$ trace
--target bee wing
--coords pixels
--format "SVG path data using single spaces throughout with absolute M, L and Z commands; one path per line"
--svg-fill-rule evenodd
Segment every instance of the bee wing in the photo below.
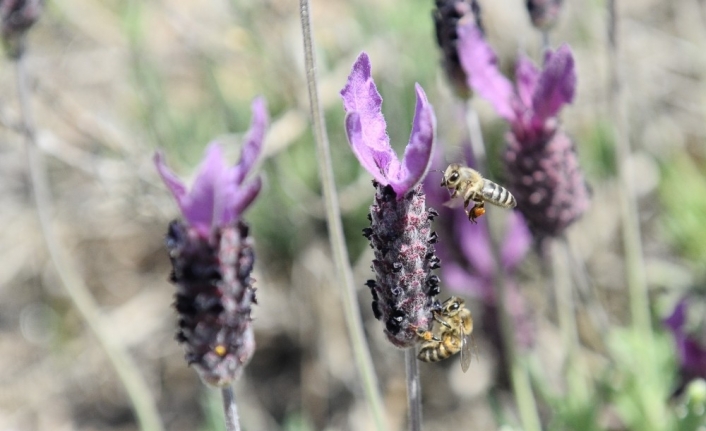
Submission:
M 474 344 L 471 339 L 471 334 L 465 334 L 464 331 L 461 331 L 461 365 L 462 370 L 464 373 L 469 369 L 472 359 L 472 345 Z
M 458 197 L 452 198 L 445 202 L 444 203 L 443 205 L 450 208 L 458 208 L 462 207 L 464 202 L 463 198 L 459 195 Z

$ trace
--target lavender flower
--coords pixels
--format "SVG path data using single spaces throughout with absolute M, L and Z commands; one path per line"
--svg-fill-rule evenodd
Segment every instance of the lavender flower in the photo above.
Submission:
M 23 54 L 24 48 L 23 37 L 25 33 L 39 18 L 43 10 L 43 0 L 0 0 L 0 15 L 3 43 L 5 44 L 7 53 L 10 58 L 16 59 Z
M 458 95 L 465 99 L 470 98 L 472 93 L 467 83 L 466 73 L 461 65 L 457 49 L 458 37 L 457 28 L 460 23 L 467 23 L 476 27 L 482 36 L 483 32 L 480 6 L 476 0 L 436 0 L 436 8 L 433 13 L 437 42 L 442 51 L 442 64 L 449 80 Z
M 416 84 L 417 103 L 411 135 L 401 163 L 391 146 L 386 131 L 386 124 L 381 111 L 382 99 L 372 79 L 370 62 L 367 54 L 362 53 L 354 64 L 346 85 L 341 92 L 346 113 L 345 126 L 351 148 L 363 167 L 373 176 L 376 192 L 369 216 L 371 224 L 363 233 L 370 240 L 375 256 L 372 267 L 377 279 L 367 281 L 373 297 L 373 311 L 376 318 L 385 324 L 384 331 L 390 342 L 401 348 L 410 347 L 418 343 L 417 331 L 430 330 L 433 322 L 432 308 L 435 304 L 434 298 L 439 292 L 439 278 L 430 271 L 439 267 L 439 260 L 434 253 L 433 245 L 436 241 L 436 234 L 431 231 L 430 221 L 436 213 L 432 208 L 427 209 L 425 196 L 421 189 L 421 182 L 428 171 L 435 140 L 435 116 L 422 88 Z
M 250 276 L 254 261 L 253 245 L 247 224 L 241 220 L 241 215 L 258 195 L 261 185 L 261 178 L 246 179 L 261 150 L 268 119 L 264 99 L 258 98 L 252 104 L 253 118 L 250 129 L 244 141 L 239 163 L 232 167 L 227 167 L 219 143 L 210 144 L 195 181 L 190 191 L 165 165 L 162 154 L 158 152 L 154 159 L 158 172 L 177 201 L 185 220 L 171 222 L 166 241 L 173 268 L 171 280 L 177 287 L 175 307 L 179 315 L 179 327 L 176 339 L 185 346 L 187 362 L 195 367 L 204 382 L 216 386 L 227 386 L 238 377 L 254 352 L 255 346 L 250 314 L 252 304 L 256 303 L 253 280 Z
M 541 30 L 549 30 L 556 24 L 559 15 L 563 0 L 526 0 L 526 6 L 533 26 Z
M 588 189 L 579 165 L 574 142 L 560 127 L 557 116 L 562 106 L 573 101 L 576 83 L 573 57 L 568 46 L 564 45 L 554 52 L 547 51 L 541 73 L 524 55 L 519 58 L 516 70 L 516 88 L 498 71 L 495 56 L 479 34 L 477 28 L 471 25 L 460 25 L 459 30 L 459 55 L 462 64 L 468 75 L 469 86 L 492 104 L 498 113 L 510 123 L 510 132 L 506 137 L 507 145 L 505 159 L 509 174 L 508 187 L 518 201 L 518 207 L 527 221 L 531 231 L 538 242 L 547 237 L 558 236 L 587 210 L 590 201 Z
M 666 318 L 663 322 L 673 335 L 676 346 L 682 380 L 682 386 L 697 377 L 706 378 L 706 337 L 704 337 L 706 324 L 703 313 L 703 299 L 697 295 L 690 295 L 681 299 L 676 305 L 670 316 Z M 701 307 L 698 306 L 701 299 Z

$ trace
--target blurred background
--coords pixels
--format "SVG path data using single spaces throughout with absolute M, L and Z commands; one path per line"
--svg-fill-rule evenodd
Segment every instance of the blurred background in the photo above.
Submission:
M 182 349 L 174 339 L 176 321 L 164 237 L 169 221 L 178 216 L 177 207 L 158 177 L 151 161 L 155 149 L 162 148 L 172 169 L 184 177 L 194 173 L 206 144 L 215 138 L 224 143 L 233 162 L 251 117 L 249 106 L 254 96 L 265 95 L 272 118 L 260 167 L 267 185 L 247 215 L 258 250 L 255 273 L 259 304 L 254 311 L 257 351 L 235 389 L 244 430 L 367 430 L 373 427 L 349 344 L 327 236 L 306 92 L 298 2 L 281 0 L 64 0 L 50 3 L 29 35 L 26 63 L 39 144 L 51 184 L 53 222 L 59 242 L 100 306 L 101 318 L 115 342 L 127 346 L 152 394 L 168 430 L 223 430 L 219 394 L 206 388 L 184 361 Z M 630 318 L 620 220 L 609 89 L 606 4 L 602 1 L 565 1 L 550 43 L 570 43 L 577 63 L 578 97 L 560 114 L 566 130 L 576 140 L 581 163 L 593 193 L 591 209 L 569 229 L 568 237 L 590 280 L 590 301 L 576 300 L 583 389 L 567 383 L 553 294 L 536 254 L 529 253 L 515 277 L 530 317 L 534 343 L 527 356 L 540 415 L 547 429 L 614 430 L 641 429 L 704 429 L 700 418 L 683 425 L 694 402 L 686 389 L 674 340 L 661 322 L 687 292 L 704 291 L 706 268 L 706 7 L 704 0 L 627 0 L 619 2 L 619 40 L 634 180 L 654 334 L 654 346 L 646 346 L 627 329 Z M 0 70 L 0 224 L 0 430 L 138 430 L 129 399 L 105 353 L 63 289 L 41 236 L 28 173 L 13 63 L 5 59 Z M 373 318 L 367 281 L 373 254 L 361 232 L 373 194 L 370 178 L 351 153 L 343 129 L 343 111 L 338 93 L 360 51 L 369 53 L 393 147 L 402 154 L 414 111 L 414 82 L 423 85 L 438 117 L 438 137 L 447 162 L 457 160 L 467 135 L 462 103 L 454 96 L 439 65 L 440 53 L 435 41 L 430 0 L 312 1 L 320 95 L 325 109 L 344 224 L 363 317 L 391 430 L 405 429 L 406 399 L 403 353 L 384 340 L 382 324 Z M 494 338 L 498 330 L 484 323 L 482 300 L 464 295 L 477 321 L 474 334 L 479 356 L 463 374 L 456 357 L 435 365 L 421 364 L 425 430 L 521 429 Z M 523 0 L 481 1 L 486 37 L 498 54 L 501 69 L 511 75 L 518 51 L 541 63 L 541 34 L 532 27 Z M 491 178 L 503 179 L 500 157 L 506 125 L 486 102 L 475 101 L 487 147 Z M 657 352 L 648 385 L 632 361 L 646 352 Z M 669 418 L 655 428 L 643 424 L 644 408 L 656 404 Z M 706 304 L 693 300 L 701 318 Z M 442 280 L 442 300 L 451 293 Z

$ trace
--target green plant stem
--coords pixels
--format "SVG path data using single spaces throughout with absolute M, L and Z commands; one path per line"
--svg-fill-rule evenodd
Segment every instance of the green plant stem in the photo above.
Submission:
M 560 238 L 552 238 L 550 246 L 551 275 L 547 274 L 546 280 L 552 280 L 553 287 L 555 294 L 557 312 L 562 342 L 567 361 L 571 360 L 576 352 L 578 345 L 578 335 L 575 317 L 575 306 L 571 278 L 569 271 L 568 262 L 566 261 L 567 251 L 564 244 Z
M 405 362 L 407 381 L 408 409 L 408 427 L 410 431 L 421 431 L 422 427 L 422 412 L 421 385 L 419 375 L 419 369 L 416 348 L 407 348 L 405 351 Z
M 224 411 L 225 417 L 226 431 L 240 431 L 240 426 L 238 412 L 233 389 L 231 385 L 229 385 L 221 389 L 222 394 Z
M 99 309 L 90 292 L 56 238 L 51 221 L 51 196 L 41 153 L 37 144 L 35 127 L 29 103 L 29 95 L 23 55 L 16 62 L 17 87 L 26 142 L 27 161 L 30 174 L 37 214 L 43 238 L 58 277 L 73 304 L 94 334 L 108 357 L 126 390 L 142 430 L 149 431 L 162 431 L 163 427 L 153 398 L 148 387 L 139 372 L 138 368 L 121 343 L 114 339 L 102 321 Z
M 610 106 L 611 118 L 614 125 L 615 141 L 615 156 L 619 183 L 620 205 L 620 211 L 624 251 L 626 260 L 626 274 L 629 293 L 632 322 L 635 329 L 648 339 L 650 346 L 652 337 L 649 302 L 640 232 L 640 222 L 638 214 L 637 199 L 631 191 L 634 190 L 631 179 L 636 178 L 630 167 L 629 158 L 631 153 L 625 100 L 623 94 L 623 81 L 621 75 L 617 36 L 618 29 L 617 0 L 608 0 L 607 4 L 609 21 L 608 26 L 609 46 Z
M 503 347 L 507 356 L 507 361 L 510 367 L 510 374 L 513 391 L 519 412 L 522 425 L 525 431 L 541 431 L 541 425 L 534 395 L 530 382 L 528 365 L 518 357 L 515 341 L 515 332 L 513 319 L 508 313 L 506 308 L 507 300 L 507 286 L 503 272 L 500 267 L 500 241 L 494 233 L 504 230 L 492 228 L 492 223 L 497 220 L 488 216 L 487 223 L 494 265 L 494 282 L 498 289 L 497 305 L 499 312 Z M 466 115 L 468 131 L 472 142 L 472 148 L 476 162 L 476 169 L 483 173 L 487 173 L 486 156 L 478 117 L 473 108 L 469 99 L 466 104 Z M 480 149 L 476 148 L 480 145 Z
M 376 429 L 380 431 L 387 429 L 384 418 L 384 410 L 370 353 L 364 333 L 359 308 L 343 232 L 330 152 L 330 148 L 322 108 L 319 101 L 317 83 L 309 0 L 300 0 L 300 9 L 307 81 L 313 129 L 317 147 L 317 156 L 324 198 L 330 240 L 335 266 L 344 291 L 342 298 L 345 317 L 357 365 L 363 381 L 363 388 L 372 413 Z

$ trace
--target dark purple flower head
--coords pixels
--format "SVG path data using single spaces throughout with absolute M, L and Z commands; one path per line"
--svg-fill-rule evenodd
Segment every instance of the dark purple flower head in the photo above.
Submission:
M 391 186 L 398 200 L 418 185 L 427 173 L 431 162 L 431 155 L 435 139 L 435 115 L 422 88 L 416 83 L 417 102 L 411 135 L 401 163 L 391 146 L 386 130 L 386 123 L 381 111 L 382 99 L 372 78 L 370 61 L 366 53 L 361 53 L 354 65 L 346 85 L 341 92 L 346 115 L 345 124 L 349 142 L 354 153 L 362 165 L 381 186 Z
M 702 300 L 699 295 L 683 297 L 676 305 L 671 315 L 664 320 L 664 324 L 671 332 L 675 340 L 677 351 L 677 355 L 683 377 L 687 381 L 696 377 L 706 378 L 706 317 L 701 313 L 695 312 L 700 307 L 694 307 L 696 301 Z M 694 312 L 690 314 L 690 305 Z M 703 306 L 699 309 L 703 310 Z
M 8 55 L 12 58 L 17 58 L 22 54 L 24 49 L 23 42 L 24 33 L 38 20 L 43 10 L 43 0 L 0 0 L 0 16 L 3 41 L 6 47 Z
M 245 180 L 261 151 L 268 120 L 268 116 L 264 99 L 259 98 L 252 102 L 253 117 L 249 131 L 244 139 L 240 161 L 235 166 L 227 167 L 221 146 L 217 143 L 211 143 L 207 149 L 205 158 L 200 167 L 199 172 L 190 191 L 188 191 L 184 184 L 166 165 L 161 151 L 155 154 L 154 161 L 159 173 L 176 200 L 187 223 L 203 236 L 208 236 L 214 228 L 230 224 L 238 220 L 243 212 L 253 201 L 260 191 L 261 181 L 259 177 Z
M 217 144 L 210 145 L 191 191 L 165 166 L 161 152 L 155 155 L 155 164 L 165 183 L 176 199 L 186 222 L 174 221 L 169 226 L 166 243 L 173 269 L 169 280 L 176 285 L 175 307 L 179 315 L 178 341 L 184 345 L 187 362 L 195 368 L 205 383 L 219 387 L 231 384 L 240 374 L 254 353 L 255 345 L 250 315 L 252 306 L 256 301 L 251 273 L 254 265 L 253 242 L 247 225 L 241 218 L 242 213 L 252 202 L 259 192 L 261 184 L 259 177 L 250 180 L 246 178 L 261 150 L 268 117 L 264 99 L 257 99 L 252 103 L 253 118 L 250 130 L 245 138 L 239 163 L 232 167 L 226 166 L 221 147 Z
M 433 12 L 437 43 L 442 51 L 442 65 L 450 82 L 460 97 L 468 98 L 473 94 L 467 83 L 466 73 L 461 65 L 458 53 L 458 35 L 457 28 L 460 23 L 468 23 L 475 26 L 482 37 L 483 30 L 480 6 L 476 0 L 436 0 L 436 7 Z
M 434 299 L 439 292 L 439 277 L 431 273 L 438 267 L 440 260 L 435 255 L 433 245 L 436 241 L 436 234 L 432 232 L 430 222 L 436 212 L 426 207 L 426 198 L 421 189 L 421 182 L 428 172 L 435 135 L 435 117 L 421 87 L 417 84 L 417 105 L 411 136 L 401 163 L 392 149 L 386 131 L 386 124 L 380 110 L 382 100 L 372 80 L 368 56 L 363 52 L 354 65 L 347 84 L 341 93 L 346 113 L 346 128 L 351 147 L 361 164 L 372 174 L 376 191 L 369 215 L 370 226 L 363 231 L 376 255 L 371 266 L 377 279 L 366 282 L 373 296 L 372 306 L 375 317 L 386 325 L 384 331 L 389 341 L 399 348 L 412 347 L 420 341 L 417 331 L 429 331 L 433 323 L 432 308 L 439 302 Z
M 563 0 L 527 0 L 526 4 L 533 26 L 541 30 L 549 30 L 556 24 L 562 4 Z

